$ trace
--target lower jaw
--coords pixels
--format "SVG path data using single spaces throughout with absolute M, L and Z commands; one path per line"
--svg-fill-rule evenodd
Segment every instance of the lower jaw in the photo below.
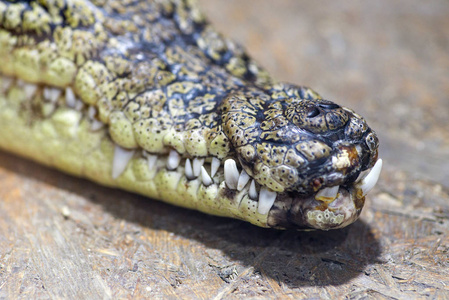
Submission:
M 306 229 L 315 229 L 326 230 L 342 228 L 351 224 L 357 220 L 364 205 L 365 199 L 360 190 L 353 186 L 347 187 L 342 186 L 339 190 L 337 196 L 334 200 L 328 202 L 316 200 L 314 195 L 292 197 L 286 194 L 279 195 L 276 202 L 270 212 L 268 217 L 267 224 L 271 227 L 277 228 Z

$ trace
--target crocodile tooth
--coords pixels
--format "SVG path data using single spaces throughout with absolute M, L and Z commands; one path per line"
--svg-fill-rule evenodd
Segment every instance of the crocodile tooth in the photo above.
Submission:
M 214 157 L 212 158 L 211 167 L 211 177 L 214 177 L 219 168 L 220 164 L 220 160 L 218 158 Z
M 67 87 L 65 91 L 65 93 L 66 105 L 71 108 L 75 108 L 76 104 L 76 98 L 72 89 L 73 88 Z
M 315 196 L 315 199 L 320 201 L 324 201 L 326 202 L 334 200 L 337 196 L 339 188 L 339 186 L 331 186 L 333 187 L 328 187 L 320 190 Z
M 43 91 L 43 98 L 53 103 L 55 103 L 58 99 L 61 94 L 61 90 L 57 88 L 51 88 L 45 87 Z
M 96 131 L 102 128 L 104 125 L 101 121 L 94 119 L 90 120 L 92 121 L 91 123 L 90 130 L 92 131 Z
M 250 178 L 250 176 L 245 172 L 247 171 L 243 170 L 242 171 L 238 179 L 237 190 L 240 191 L 245 187 L 248 182 Z
M 205 186 L 208 186 L 212 184 L 213 182 L 211 178 L 204 167 L 205 166 L 201 166 L 201 175 L 202 181 Z
M 10 77 L 2 77 L 1 88 L 0 90 L 3 92 L 4 92 L 9 89 L 13 82 L 13 79 Z
M 151 170 L 155 168 L 156 166 L 157 160 L 159 158 L 155 155 L 148 154 L 146 157 L 147 159 L 147 163 L 149 170 Z
M 360 156 L 358 157 L 362 157 L 363 155 L 363 150 L 361 146 L 362 145 L 357 144 L 355 147 L 358 155 Z
M 251 199 L 256 200 L 258 198 L 258 194 L 256 188 L 255 182 L 256 181 L 252 180 L 250 186 L 250 188 L 248 194 Z
M 374 166 L 369 173 L 369 174 L 364 177 L 357 185 L 362 191 L 364 196 L 375 186 L 378 180 L 382 167 L 382 163 L 383 165 L 382 159 L 378 159 Z
M 361 182 L 369 173 L 372 170 L 370 169 L 368 170 L 362 171 L 359 175 L 357 179 L 354 181 L 357 183 Z
M 186 159 L 185 168 L 185 172 L 187 179 L 192 179 L 194 178 L 193 173 L 192 165 L 190 159 L 188 158 Z
M 44 86 L 42 95 L 45 100 L 49 101 L 50 95 L 50 89 L 49 87 L 45 87 Z
M 171 150 L 168 157 L 167 162 L 167 168 L 170 170 L 175 170 L 179 165 L 181 158 L 180 154 L 175 150 Z
M 232 159 L 227 159 L 224 164 L 224 171 L 225 181 L 227 185 L 230 189 L 236 189 L 237 187 L 238 180 L 239 176 L 239 174 L 235 161 Z
M 34 94 L 35 93 L 37 89 L 37 85 L 36 84 L 28 83 L 24 83 L 23 85 L 23 89 L 25 93 L 27 99 L 31 99 Z
M 93 106 L 89 106 L 88 111 L 87 113 L 90 120 L 94 120 L 95 118 L 96 112 L 97 114 L 96 108 Z
M 124 171 L 129 162 L 132 158 L 134 154 L 135 150 L 131 150 L 125 149 L 117 145 L 115 145 L 113 162 L 112 171 L 112 178 L 115 179 L 119 177 Z
M 75 110 L 80 111 L 84 108 L 84 104 L 80 99 L 76 99 Z
M 93 106 L 89 106 L 87 114 L 88 114 L 88 117 L 91 121 L 91 128 L 90 126 L 91 131 L 96 131 L 102 128 L 104 124 L 100 121 L 96 119 L 97 110 L 96 107 Z
M 257 209 L 258 213 L 263 215 L 268 213 L 273 205 L 275 201 L 277 194 L 278 193 L 270 191 L 266 188 L 262 186 L 259 196 L 258 207 Z
M 56 88 L 52 89 L 52 91 L 50 101 L 54 103 L 57 102 L 57 101 L 61 95 L 62 94 L 62 90 L 57 88 Z
M 193 173 L 195 177 L 199 176 L 199 175 L 201 171 L 201 166 L 203 166 L 204 162 L 204 158 L 194 158 L 193 161 Z

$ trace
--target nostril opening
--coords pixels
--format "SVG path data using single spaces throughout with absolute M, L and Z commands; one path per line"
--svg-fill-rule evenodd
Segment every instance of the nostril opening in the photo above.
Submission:
M 319 115 L 320 113 L 319 109 L 316 107 L 310 107 L 308 110 L 307 117 L 309 118 L 313 118 Z
M 340 108 L 340 106 L 334 103 L 328 102 L 329 103 L 325 102 L 320 102 L 322 103 L 318 103 L 316 104 L 322 108 L 327 109 L 335 109 Z

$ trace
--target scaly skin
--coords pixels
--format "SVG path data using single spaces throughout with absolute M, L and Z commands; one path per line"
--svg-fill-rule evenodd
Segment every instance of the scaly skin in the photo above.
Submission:
M 214 31 L 204 18 L 193 1 L 121 1 L 42 0 L 38 1 L 0 1 L 0 148 L 22 155 L 77 176 L 88 178 L 104 185 L 118 187 L 180 206 L 199 210 L 211 214 L 242 219 L 262 227 L 331 229 L 344 227 L 357 219 L 365 199 L 354 183 L 361 172 L 372 167 L 377 159 L 377 138 L 364 119 L 350 110 L 323 99 L 311 89 L 277 82 L 245 54 L 241 48 Z M 235 161 L 238 169 L 250 180 L 240 188 L 225 178 L 223 163 L 229 159 Z M 335 200 L 316 199 L 317 190 L 337 185 L 341 187 Z M 113 162 L 119 152 L 131 157 L 124 170 L 116 171 Z M 259 194 L 276 195 L 275 203 L 266 210 L 260 208 Z M 213 161 L 221 163 L 213 179 L 198 173 L 205 172 L 210 176 Z M 204 159 L 204 171 L 199 169 Z M 193 161 L 193 173 L 188 171 Z

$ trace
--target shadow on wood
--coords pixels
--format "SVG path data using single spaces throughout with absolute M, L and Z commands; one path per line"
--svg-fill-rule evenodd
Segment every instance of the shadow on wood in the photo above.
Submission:
M 181 251 L 184 239 L 196 241 L 204 246 L 208 257 L 199 256 L 194 259 L 206 259 L 209 266 L 226 282 L 231 282 L 233 274 L 240 271 L 247 272 L 251 271 L 270 277 L 279 284 L 284 284 L 292 288 L 303 286 L 323 286 L 344 284 L 360 274 L 368 264 L 376 263 L 380 254 L 380 244 L 366 223 L 359 221 L 345 229 L 326 232 L 313 231 L 307 232 L 283 231 L 259 228 L 242 221 L 216 217 L 176 207 L 122 191 L 110 189 L 85 180 L 69 176 L 8 154 L 0 153 L 0 167 L 19 174 L 33 181 L 38 181 L 91 202 L 87 207 L 71 207 L 72 214 L 67 215 L 64 222 L 74 222 L 76 227 L 83 227 L 84 235 L 79 236 L 81 247 L 88 249 L 97 247 L 87 236 L 96 235 L 96 239 L 110 239 L 110 235 L 121 235 L 125 233 L 108 229 L 115 228 L 114 224 L 98 224 L 93 220 L 91 225 L 81 216 L 90 212 L 82 211 L 92 206 L 101 206 L 100 215 L 89 216 L 93 219 L 105 219 L 104 213 L 113 215 L 112 222 L 119 223 L 124 221 L 138 225 L 134 235 L 133 243 L 141 243 L 151 248 L 157 241 L 158 232 L 168 231 L 171 236 L 167 249 L 174 252 Z M 65 200 L 51 197 L 50 201 L 61 207 L 66 205 Z M 145 264 L 145 255 L 140 262 Z M 115 245 L 120 248 L 127 245 Z M 138 264 L 132 268 L 138 269 Z

